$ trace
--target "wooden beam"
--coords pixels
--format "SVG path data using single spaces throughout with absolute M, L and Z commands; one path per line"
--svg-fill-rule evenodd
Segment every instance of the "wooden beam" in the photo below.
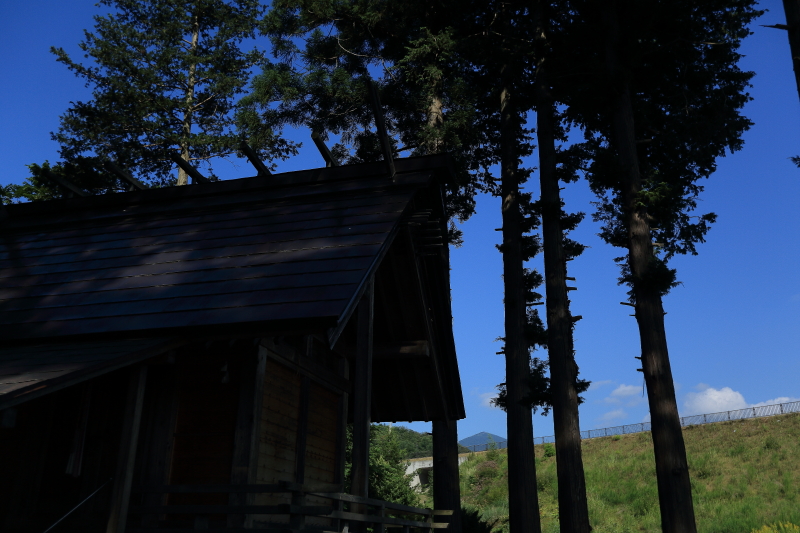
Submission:
M 114 162 L 110 160 L 105 160 L 104 165 L 107 169 L 130 185 L 129 191 L 134 189 L 143 190 L 147 189 L 148 187 L 138 180 L 125 170 L 120 167 Z
M 395 422 L 398 420 L 406 420 L 411 421 L 413 417 L 408 398 L 410 396 L 405 392 L 413 390 L 408 388 L 404 377 L 405 367 L 400 360 L 392 362 L 395 369 L 395 374 L 399 388 L 400 394 L 398 394 L 401 400 L 406 416 L 392 421 Z
M 367 285 L 373 282 L 377 271 L 393 244 L 402 226 L 396 223 L 385 239 L 381 248 L 366 273 L 361 283 L 355 292 L 353 298 L 349 301 L 336 326 L 329 329 L 327 335 L 330 348 L 333 350 L 340 336 L 354 313 L 357 306 L 365 293 Z
M 414 382 L 416 386 L 416 390 L 419 391 L 419 398 L 421 402 L 424 420 L 426 422 L 431 420 L 431 418 L 424 392 L 423 385 L 418 372 L 417 365 L 409 365 L 413 376 Z
M 43 176 L 67 192 L 68 197 L 72 197 L 74 195 L 85 197 L 90 196 L 90 194 L 67 180 L 57 175 L 51 171 L 43 168 L 42 171 Z
M 310 389 L 310 380 L 308 376 L 302 376 L 298 412 L 297 431 L 295 445 L 295 482 L 299 484 L 303 484 L 305 480 L 305 469 L 309 411 Z
M 242 140 L 239 146 L 240 149 L 257 171 L 258 175 L 264 177 L 273 175 L 271 173 L 258 156 L 256 152 L 252 149 L 246 141 Z
M 258 462 L 258 452 L 264 396 L 264 387 L 266 376 L 267 351 L 265 347 L 258 346 L 255 354 L 245 354 L 245 360 L 241 366 L 239 403 L 234 438 L 234 445 L 231 476 L 231 485 L 248 485 L 256 482 Z M 253 505 L 253 499 L 251 495 L 240 493 L 231 493 L 229 497 L 229 505 Z M 246 515 L 228 515 L 228 527 L 249 527 Z
M 442 416 L 444 421 L 449 423 L 450 418 L 447 399 L 445 393 L 441 373 L 438 364 L 438 357 L 436 349 L 436 339 L 433 326 L 433 320 L 431 315 L 432 305 L 428 297 L 420 270 L 420 261 L 417 254 L 410 231 L 407 235 L 410 248 L 413 252 L 412 257 L 413 264 L 412 273 L 413 280 L 422 304 L 422 313 L 425 319 L 425 326 L 428 338 L 431 345 L 431 360 L 434 371 L 434 376 L 436 381 L 443 412 Z
M 175 427 L 177 418 L 179 377 L 173 357 L 173 362 L 164 364 L 151 364 L 148 369 L 147 384 L 143 409 L 143 422 L 141 430 L 143 436 L 141 449 L 137 450 L 138 462 L 136 486 L 161 486 L 167 484 L 172 461 Z M 166 505 L 166 494 L 145 493 L 143 497 L 143 505 Z M 155 527 L 158 523 L 158 515 L 147 515 L 142 517 L 141 523 L 142 527 Z
M 147 367 L 143 365 L 131 370 L 119 449 L 113 491 L 111 499 L 111 510 L 107 525 L 106 533 L 124 533 L 126 525 L 138 441 L 147 373 Z
M 281 364 L 300 374 L 307 376 L 314 381 L 335 392 L 350 392 L 351 384 L 348 380 L 343 378 L 325 367 L 307 358 L 301 358 L 289 359 L 277 349 L 277 347 L 271 339 L 266 338 L 261 341 L 261 346 L 267 349 L 268 357 L 277 361 Z
M 190 176 L 192 177 L 194 183 L 208 183 L 210 180 L 204 176 L 194 167 L 190 163 L 186 161 L 180 156 L 171 152 L 169 154 L 170 159 L 174 162 Z
M 454 512 L 451 516 L 444 515 L 436 521 L 449 524 L 447 530 L 451 533 L 461 533 L 462 529 L 460 508 L 460 490 L 458 460 L 457 427 L 455 421 L 449 424 L 444 421 L 432 421 L 433 443 L 433 469 L 434 475 L 433 479 L 434 507 L 438 510 L 449 510 Z
M 80 476 L 82 467 L 91 401 L 92 391 L 92 382 L 84 384 L 81 402 L 79 409 L 80 415 L 73 437 L 73 441 L 66 469 L 66 473 L 71 476 L 76 478 Z
M 344 392 L 339 395 L 337 434 L 336 436 L 337 448 L 334 482 L 343 486 L 345 482 L 346 444 L 346 436 L 348 421 L 349 393 Z M 345 358 L 341 358 L 339 364 L 339 374 L 344 380 L 349 380 L 349 361 Z
M 430 357 L 430 343 L 426 340 L 419 340 L 417 341 L 409 341 L 392 344 L 388 344 L 376 345 L 373 350 L 373 357 L 376 359 L 408 359 Z
M 370 412 L 372 396 L 371 386 L 372 382 L 373 317 L 374 305 L 373 280 L 370 280 L 366 291 L 359 304 L 357 311 L 357 336 L 354 385 L 354 413 L 351 482 L 351 491 L 355 496 L 368 497 L 369 461 L 369 434 L 371 418 Z
M 340 162 L 336 158 L 330 151 L 323 141 L 319 133 L 315 131 L 310 135 L 313 141 L 323 157 L 326 163 L 326 167 L 333 167 L 340 166 Z
M 377 131 L 384 159 L 389 177 L 394 180 L 396 171 L 392 154 L 392 149 L 390 140 L 387 131 L 385 119 L 380 101 L 376 83 L 372 80 L 369 80 L 368 84 L 370 100 Z

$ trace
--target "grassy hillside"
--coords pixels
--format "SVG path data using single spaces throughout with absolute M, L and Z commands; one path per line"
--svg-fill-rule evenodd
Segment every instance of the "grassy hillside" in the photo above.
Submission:
M 796 414 L 688 427 L 684 428 L 698 527 L 700 533 L 748 533 L 765 525 L 780 522 L 800 523 L 800 415 Z M 583 448 L 590 516 L 594 533 L 659 532 L 660 526 L 654 460 L 650 433 L 636 434 L 587 440 L 583 441 Z M 507 530 L 508 509 L 507 488 L 507 463 L 505 449 L 473 454 L 460 468 L 462 501 L 466 508 L 479 510 L 484 520 L 495 525 L 495 531 Z M 555 452 L 552 445 L 536 446 L 537 473 L 543 533 L 558 532 L 557 486 Z

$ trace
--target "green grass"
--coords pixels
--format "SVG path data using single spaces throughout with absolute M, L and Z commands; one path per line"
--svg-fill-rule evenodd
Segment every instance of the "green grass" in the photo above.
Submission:
M 740 533 L 782 531 L 780 523 L 800 524 L 800 415 L 795 414 L 688 427 L 684 429 L 698 529 L 699 533 Z M 591 525 L 594 533 L 656 532 L 661 530 L 651 437 L 649 433 L 583 440 L 583 454 Z M 460 468 L 462 499 L 465 508 L 479 511 L 483 521 L 493 526 L 495 531 L 507 531 L 508 513 L 507 482 L 507 461 L 505 449 L 473 454 Z M 556 459 L 551 448 L 546 445 L 536 447 L 537 481 L 543 533 L 558 533 Z M 762 527 L 779 524 L 771 529 Z

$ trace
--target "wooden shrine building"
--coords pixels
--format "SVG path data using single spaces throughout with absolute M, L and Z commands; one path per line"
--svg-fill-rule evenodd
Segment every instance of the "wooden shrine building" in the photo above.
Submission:
M 394 160 L 396 175 L 390 179 L 383 162 L 326 168 L 177 187 L 0 206 L 0 531 L 7 533 L 59 532 L 210 531 L 336 531 L 364 529 L 448 527 L 458 533 L 458 481 L 455 421 L 465 416 L 451 323 L 446 217 L 439 184 L 449 173 L 446 155 Z M 369 422 L 434 421 L 436 512 L 371 500 L 367 493 Z M 346 424 L 353 424 L 352 482 L 344 493 Z

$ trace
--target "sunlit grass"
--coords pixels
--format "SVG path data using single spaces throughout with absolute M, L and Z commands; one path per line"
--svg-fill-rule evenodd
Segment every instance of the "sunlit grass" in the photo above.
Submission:
M 800 415 L 795 414 L 688 427 L 684 429 L 698 531 L 702 533 L 769 533 L 785 531 L 774 528 L 800 523 L 800 499 L 797 492 L 800 479 Z M 583 454 L 591 525 L 595 533 L 660 532 L 660 516 L 651 436 L 648 432 L 617 437 L 600 438 L 583 441 Z M 480 510 L 483 520 L 494 526 L 495 531 L 508 531 L 507 464 L 505 450 L 494 450 L 489 452 L 474 454 L 460 468 L 462 499 L 466 507 Z M 547 457 L 543 446 L 536 446 L 537 482 L 543 533 L 558 532 L 556 457 Z M 771 524 L 777 524 L 773 529 L 762 529 Z

